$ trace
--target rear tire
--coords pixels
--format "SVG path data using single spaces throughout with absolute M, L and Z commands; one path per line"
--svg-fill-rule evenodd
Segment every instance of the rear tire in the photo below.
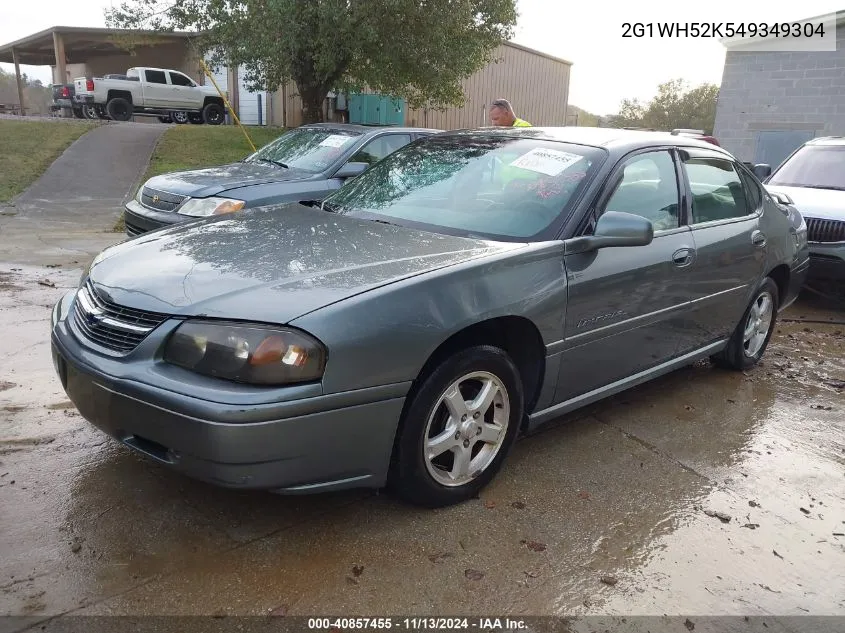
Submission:
M 82 114 L 85 119 L 92 120 L 96 120 L 99 118 L 94 106 L 84 105 L 82 108 Z
M 779 292 L 777 284 L 768 276 L 756 290 L 750 303 L 724 350 L 710 358 L 716 365 L 723 368 L 741 371 L 756 365 L 764 354 L 775 328 L 779 303 Z
M 426 507 L 439 507 L 459 503 L 476 496 L 495 476 L 517 436 L 523 413 L 523 389 L 518 370 L 511 358 L 501 349 L 487 345 L 473 347 L 457 352 L 427 374 L 406 404 L 394 447 L 388 485 L 395 494 L 410 503 Z
M 208 103 L 203 110 L 203 120 L 210 125 L 219 125 L 223 123 L 225 118 L 225 112 L 222 106 L 216 103 Z
M 170 117 L 173 122 L 177 124 L 187 124 L 189 119 L 187 112 L 181 111 L 174 111 L 170 113 Z
M 133 112 L 132 106 L 128 100 L 120 97 L 115 97 L 108 101 L 106 105 L 106 111 L 110 119 L 117 121 L 128 121 L 132 118 Z
M 85 107 L 81 108 L 74 107 L 73 109 L 72 107 L 72 113 L 74 118 L 82 119 L 87 118 L 85 115 L 84 108 Z

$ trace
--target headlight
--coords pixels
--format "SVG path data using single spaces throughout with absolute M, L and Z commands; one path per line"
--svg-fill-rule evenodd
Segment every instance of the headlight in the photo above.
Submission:
M 245 202 L 241 200 L 215 197 L 200 199 L 190 199 L 177 209 L 177 213 L 195 217 L 204 217 L 235 212 L 241 210 L 245 206 Z
M 301 332 L 285 328 L 273 328 L 269 327 L 196 321 L 188 321 L 177 328 L 168 341 L 164 356 L 164 361 L 201 374 L 243 383 L 273 385 L 289 384 L 315 381 L 321 378 L 325 367 L 326 355 L 324 347 L 315 339 Z

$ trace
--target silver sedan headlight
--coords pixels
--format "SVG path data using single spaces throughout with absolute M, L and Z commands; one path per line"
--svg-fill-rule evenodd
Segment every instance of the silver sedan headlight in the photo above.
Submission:
M 218 197 L 211 197 L 209 198 L 191 198 L 184 203 L 177 209 L 177 213 L 184 215 L 195 217 L 206 217 L 214 215 L 220 215 L 239 211 L 245 207 L 245 201 L 234 199 Z
M 201 374 L 242 383 L 265 385 L 282 385 L 317 381 L 323 376 L 327 355 L 324 346 L 314 338 L 300 331 L 287 328 L 231 323 L 191 320 L 180 325 L 168 340 L 164 354 L 164 361 Z

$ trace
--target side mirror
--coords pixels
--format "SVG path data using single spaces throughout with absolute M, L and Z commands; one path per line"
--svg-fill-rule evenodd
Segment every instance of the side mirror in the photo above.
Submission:
M 646 246 L 653 241 L 654 230 L 653 223 L 642 216 L 627 213 L 607 211 L 599 218 L 593 235 L 574 238 L 566 242 L 565 254 L 573 254 L 587 252 L 607 247 Z
M 344 165 L 335 173 L 334 177 L 342 179 L 353 178 L 359 175 L 368 169 L 369 165 L 368 163 L 360 162 L 349 162 Z
M 755 175 L 761 182 L 770 176 L 772 172 L 772 167 L 768 164 L 757 164 L 753 166 L 752 170 Z

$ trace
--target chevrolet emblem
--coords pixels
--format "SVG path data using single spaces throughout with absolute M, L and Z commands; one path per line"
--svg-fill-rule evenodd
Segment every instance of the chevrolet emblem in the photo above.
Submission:
M 155 203 L 159 202 L 160 198 L 158 195 L 154 195 L 152 198 L 152 201 Z

